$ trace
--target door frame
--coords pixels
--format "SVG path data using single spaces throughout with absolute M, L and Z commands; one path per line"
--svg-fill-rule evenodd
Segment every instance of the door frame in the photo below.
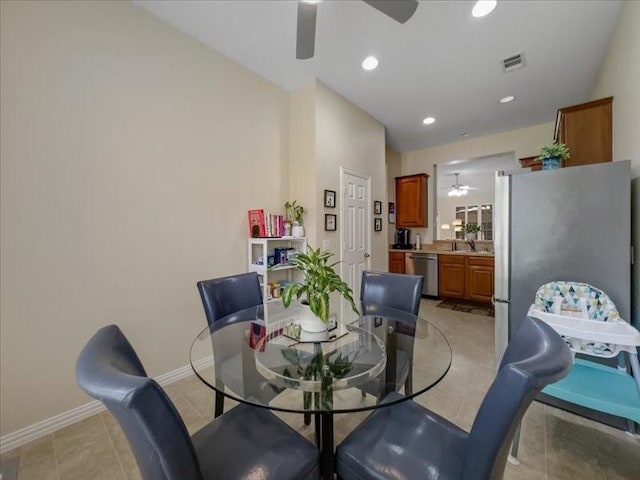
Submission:
M 372 218 L 371 185 L 371 176 L 342 166 L 340 168 L 340 190 L 342 198 L 340 204 L 340 233 L 339 237 L 340 245 L 340 276 L 344 277 L 344 252 L 345 240 L 344 236 L 346 231 L 345 222 L 347 218 L 344 199 L 345 191 L 345 175 L 349 175 L 357 177 L 365 181 L 368 194 L 366 209 L 365 232 L 366 243 L 365 248 L 370 257 L 366 258 L 365 267 L 366 271 L 371 269 L 371 253 L 372 241 L 371 226 Z M 353 292 L 355 296 L 359 296 L 359 292 Z M 341 302 L 341 308 L 344 308 L 344 302 Z M 344 311 L 340 313 L 344 314 Z

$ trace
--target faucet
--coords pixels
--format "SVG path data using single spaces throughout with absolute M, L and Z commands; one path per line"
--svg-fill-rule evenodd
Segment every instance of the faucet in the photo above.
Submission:
M 474 252 L 476 251 L 475 245 L 475 241 L 471 239 L 467 239 L 466 241 L 470 246 L 471 251 Z

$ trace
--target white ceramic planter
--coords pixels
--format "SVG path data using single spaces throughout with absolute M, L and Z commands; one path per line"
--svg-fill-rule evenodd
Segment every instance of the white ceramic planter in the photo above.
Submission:
M 312 312 L 309 306 L 303 303 L 302 303 L 299 317 L 297 321 L 303 331 L 314 333 L 318 333 L 326 331 L 328 327 L 327 323 L 324 322 Z
M 304 227 L 301 225 L 293 225 L 291 231 L 291 235 L 295 238 L 300 238 L 304 237 L 305 232 L 304 231 Z

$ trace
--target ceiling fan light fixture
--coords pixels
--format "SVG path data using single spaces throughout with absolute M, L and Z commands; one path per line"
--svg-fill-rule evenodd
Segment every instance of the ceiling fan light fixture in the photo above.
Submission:
M 473 17 L 480 18 L 485 16 L 491 13 L 495 8 L 497 4 L 497 0 L 478 0 L 473 7 L 472 12 Z
M 504 104 L 512 102 L 514 99 L 515 101 L 515 96 L 511 95 L 503 97 L 498 101 L 503 104 Z
M 368 71 L 373 70 L 377 68 L 379 64 L 379 62 L 377 58 L 373 56 L 368 56 L 363 60 L 361 65 L 363 69 Z
M 423 124 L 427 125 L 431 125 L 431 124 L 435 123 L 435 118 L 433 117 L 427 117 L 423 120 Z

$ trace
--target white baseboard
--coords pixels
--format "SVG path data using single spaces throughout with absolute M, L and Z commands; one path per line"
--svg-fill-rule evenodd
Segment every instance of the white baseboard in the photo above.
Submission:
M 3 454 L 13 449 L 47 435 L 67 426 L 82 420 L 105 410 L 104 406 L 100 401 L 95 400 L 55 416 L 49 418 L 19 430 L 0 437 L 0 454 Z M 169 385 L 194 373 L 191 365 L 187 365 L 154 378 L 162 386 Z M 205 368 L 210 365 L 213 366 L 213 358 L 210 356 L 193 363 L 196 368 Z

